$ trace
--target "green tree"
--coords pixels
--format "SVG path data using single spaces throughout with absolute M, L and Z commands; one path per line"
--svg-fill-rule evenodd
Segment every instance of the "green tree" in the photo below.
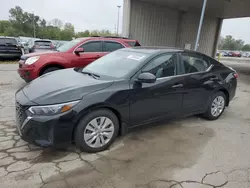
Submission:
M 45 28 L 47 23 L 46 20 L 42 19 L 40 22 L 40 27 Z
M 74 27 L 71 23 L 67 23 L 64 25 L 64 29 L 61 31 L 61 35 L 60 39 L 63 40 L 73 40 L 71 39 L 75 36 Z
M 32 13 L 24 12 L 20 6 L 16 6 L 15 8 L 10 9 L 9 14 L 10 12 L 10 18 L 9 20 L 13 28 L 17 31 L 21 31 L 21 33 L 24 33 L 24 36 L 28 36 L 30 37 L 34 35 L 34 27 L 37 28 L 38 28 L 39 24 L 37 23 L 40 21 L 40 17 L 35 15 Z
M 85 32 L 80 32 L 76 33 L 75 37 L 78 38 L 85 37 L 89 37 L 90 35 L 90 31 L 88 30 L 83 31 Z
M 63 27 L 63 23 L 60 19 L 56 18 L 55 18 L 49 22 L 49 25 L 52 26 L 57 27 L 61 29 Z
M 4 35 L 4 34 L 6 31 L 11 25 L 9 21 L 7 20 L 0 20 L 0 35 Z
M 247 44 L 243 46 L 242 51 L 250 51 L 250 44 Z
M 95 35 L 98 36 L 111 36 L 116 35 L 108 30 L 94 30 L 92 31 L 86 30 L 82 32 L 75 33 L 74 27 L 71 23 L 67 23 L 66 22 L 64 26 L 62 21 L 56 18 L 52 20 L 48 23 L 43 19 L 32 13 L 26 12 L 19 6 L 10 9 L 9 12 L 10 16 L 9 17 L 9 21 L 0 20 L 0 35 L 5 35 L 18 37 L 19 36 L 34 37 L 35 33 L 37 38 L 45 38 L 57 40 L 70 40 L 74 37 L 86 37 Z

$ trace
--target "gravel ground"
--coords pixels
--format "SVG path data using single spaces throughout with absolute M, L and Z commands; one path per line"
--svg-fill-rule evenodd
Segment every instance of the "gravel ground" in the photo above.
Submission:
M 196 117 L 192 117 L 136 129 L 124 137 L 119 139 L 110 150 L 96 154 L 88 154 L 80 152 L 73 146 L 63 151 L 56 151 L 49 149 L 44 149 L 28 144 L 20 139 L 16 130 L 14 119 L 14 95 L 16 90 L 25 84 L 16 73 L 17 65 L 0 65 L 0 176 L 1 188 L 29 188 L 44 187 L 48 188 L 81 187 L 97 187 L 108 188 L 113 187 L 126 188 L 135 187 L 142 188 L 146 187 L 159 188 L 213 188 L 217 187 L 234 188 L 250 188 L 250 117 L 249 113 L 250 107 L 250 64 L 233 62 L 224 62 L 239 71 L 240 75 L 239 84 L 236 96 L 221 118 L 216 121 L 207 121 Z

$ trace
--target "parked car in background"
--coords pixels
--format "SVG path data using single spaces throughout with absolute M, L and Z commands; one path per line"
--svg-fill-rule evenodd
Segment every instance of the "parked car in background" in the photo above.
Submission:
M 76 67 L 84 67 L 90 63 L 111 52 L 121 48 L 131 47 L 136 46 L 140 46 L 139 42 L 135 40 L 125 38 L 113 37 L 90 37 L 86 38 L 81 38 L 73 40 L 63 45 L 56 50 L 58 51 L 51 51 L 36 53 L 27 54 L 22 56 L 19 62 L 19 67 L 18 71 L 20 76 L 27 82 L 28 82 L 46 73 L 62 69 Z
M 58 48 L 63 45 L 67 43 L 68 42 L 70 41 L 64 41 L 54 40 L 52 41 L 53 43 L 56 47 L 57 48 Z
M 23 53 L 21 47 L 21 46 L 15 38 L 11 37 L 1 37 L 0 35 L 0 59 L 8 60 L 9 59 L 20 59 Z
M 246 52 L 244 53 L 243 53 L 242 57 L 250 57 L 250 52 Z
M 242 57 L 242 54 L 240 52 L 236 52 L 230 51 L 232 52 L 228 52 L 228 56 L 231 57 Z
M 221 52 L 221 55 L 224 57 L 228 57 L 228 53 L 226 52 Z
M 223 51 L 219 52 L 218 53 L 217 51 L 216 56 L 219 56 L 219 54 L 223 57 L 228 57 L 228 53 Z
M 55 51 L 56 49 L 56 48 L 52 41 L 50 40 L 38 39 L 40 40 L 34 40 L 29 50 L 30 53 L 36 52 L 49 51 Z
M 216 120 L 223 114 L 225 107 L 229 105 L 235 95 L 238 75 L 234 70 L 201 53 L 179 49 L 163 48 L 128 48 L 115 51 L 101 58 L 81 69 L 67 69 L 47 74 L 35 80 L 16 93 L 16 104 L 17 126 L 22 138 L 29 142 L 44 146 L 63 147 L 74 142 L 82 151 L 91 152 L 98 152 L 107 149 L 115 140 L 118 134 L 125 134 L 127 129 L 161 120 L 201 114 L 209 120 Z M 106 44 L 106 46 L 114 47 Z

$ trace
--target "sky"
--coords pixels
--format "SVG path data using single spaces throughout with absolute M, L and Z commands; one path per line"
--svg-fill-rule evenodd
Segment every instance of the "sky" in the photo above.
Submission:
M 100 29 L 107 29 L 111 31 L 115 32 L 115 28 L 117 23 L 118 15 L 118 10 L 117 5 L 123 5 L 123 0 L 6 0 L 1 0 L 0 15 L 0 20 L 7 20 L 9 16 L 9 9 L 19 5 L 24 11 L 33 12 L 43 18 L 47 21 L 51 21 L 52 19 L 57 18 L 63 21 L 64 23 L 69 22 L 75 26 L 75 30 L 78 31 Z M 242 18 L 238 19 L 232 19 L 224 20 L 222 31 L 222 36 L 231 35 L 238 39 L 241 39 L 250 44 L 250 18 Z M 120 18 L 120 25 L 119 30 L 121 33 L 122 25 L 122 9 L 121 7 Z
M 222 36 L 231 35 L 235 38 L 237 39 L 241 39 L 245 41 L 245 43 L 246 43 L 250 44 L 250 18 L 239 18 L 237 19 L 227 19 L 223 21 L 223 24 L 221 34 Z
M 114 32 L 116 23 L 117 25 L 118 15 L 118 5 L 123 5 L 123 0 L 1 0 L 0 13 L 0 20 L 7 20 L 9 17 L 9 9 L 13 8 L 18 5 L 25 11 L 29 12 L 33 12 L 37 15 L 43 18 L 47 21 L 51 21 L 52 19 L 57 18 L 63 21 L 64 23 L 69 22 L 75 26 L 75 30 L 78 31 L 100 29 L 107 29 Z M 120 33 L 122 26 L 122 9 L 121 7 L 120 20 Z

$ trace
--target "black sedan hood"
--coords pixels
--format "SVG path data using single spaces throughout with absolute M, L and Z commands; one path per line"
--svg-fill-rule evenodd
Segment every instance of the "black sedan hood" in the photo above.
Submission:
M 66 70 L 61 70 L 49 73 L 38 78 L 27 85 L 22 89 L 27 98 L 33 102 L 39 105 L 57 104 L 60 103 L 78 100 L 82 99 L 86 95 L 94 92 L 100 90 L 104 89 L 112 85 L 113 81 L 109 81 L 99 80 L 85 74 L 78 72 L 73 69 L 64 69 Z

